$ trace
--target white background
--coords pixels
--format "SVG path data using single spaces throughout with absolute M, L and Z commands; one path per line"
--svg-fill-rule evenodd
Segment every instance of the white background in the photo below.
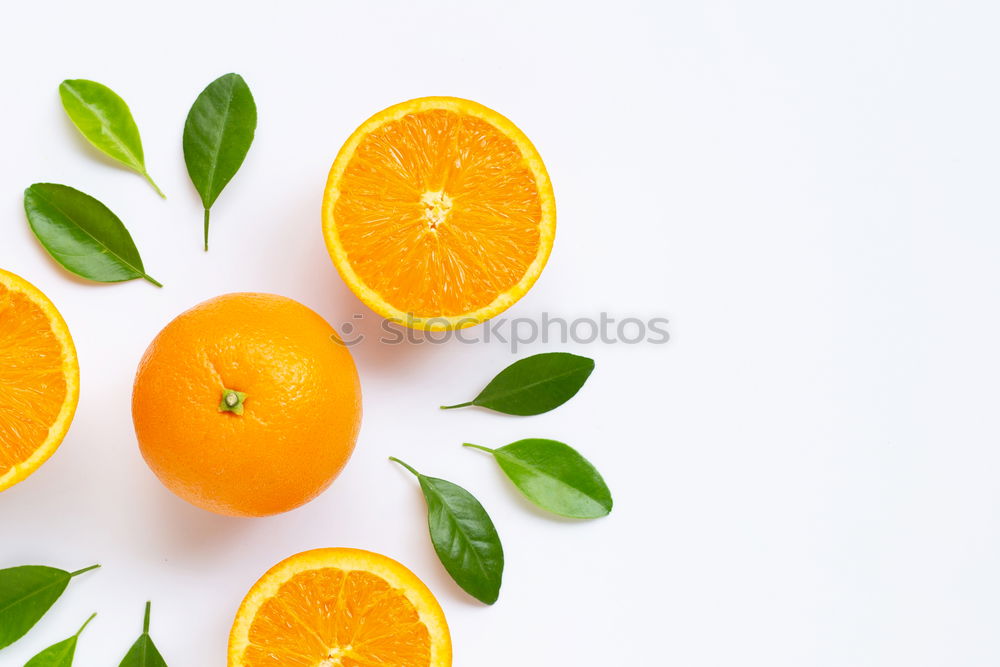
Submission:
M 998 199 L 1000 176 L 999 14 L 994 2 L 848 0 L 841 2 L 516 2 L 114 3 L 7 3 L 0 21 L 0 59 L 3 63 L 0 265 L 37 283 L 64 312 L 80 351 L 83 398 L 63 448 L 35 476 L 0 496 L 0 566 L 39 563 L 75 569 L 100 561 L 104 569 L 77 580 L 39 627 L 0 655 L 0 665 L 15 667 L 98 611 L 78 650 L 79 667 L 116 665 L 139 631 L 143 602 L 153 599 L 153 635 L 171 667 L 223 666 L 231 618 L 248 587 L 272 564 L 303 549 L 341 545 L 377 550 L 408 564 L 439 596 L 452 626 L 457 666 L 983 666 L 1000 664 L 998 425 Z M 327 170 L 345 137 L 370 114 L 397 101 L 432 94 L 471 97 L 508 115 L 533 139 L 550 169 L 560 209 L 555 251 L 539 283 L 508 315 L 669 317 L 669 345 L 529 345 L 515 355 L 503 343 L 387 346 L 370 341 L 356 347 L 366 411 L 356 456 L 339 480 L 316 502 L 286 515 L 253 521 L 213 516 L 172 497 L 149 472 L 137 450 L 128 409 L 134 368 L 152 336 L 177 313 L 212 295 L 245 290 L 276 292 L 303 301 L 338 326 L 362 312 L 362 329 L 376 335 L 379 321 L 341 283 L 323 247 L 319 210 Z M 104 286 L 73 279 L 46 256 L 24 222 L 20 192 L 36 180 L 68 183 L 100 198 L 125 220 L 162 291 L 142 282 Z M 391 454 L 474 490 L 494 516 L 509 557 L 501 600 L 488 609 L 458 591 L 437 562 L 427 538 L 423 503 L 413 479 L 385 459 Z M 228 70 L 243 73 L 256 97 L 261 122 L 248 161 L 213 209 L 212 251 L 200 251 L 200 203 L 184 171 L 180 137 L 187 109 L 207 82 Z M 555 437 L 579 447 L 603 471 L 617 498 L 612 516 L 589 524 L 558 521 L 528 508 L 485 457 L 458 447 L 465 440 L 494 446 L 528 436 Z M 595 357 L 598 368 L 578 398 L 544 417 L 510 418 L 474 410 L 442 413 L 436 405 L 468 399 L 499 369 L 518 356 L 544 350 L 572 350 Z M 126 97 L 141 128 L 150 171 L 171 198 L 162 202 L 139 177 L 108 162 L 81 140 L 60 109 L 56 86 L 69 76 L 99 79 Z

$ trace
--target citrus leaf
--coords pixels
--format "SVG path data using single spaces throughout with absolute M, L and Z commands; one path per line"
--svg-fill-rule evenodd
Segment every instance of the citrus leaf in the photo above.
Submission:
M 204 250 L 208 249 L 209 212 L 221 192 L 239 170 L 253 141 L 257 122 L 257 109 L 249 87 L 239 74 L 230 73 L 220 77 L 208 85 L 197 98 L 190 110 L 186 120 L 183 137 L 183 151 L 188 173 L 202 200 L 204 211 Z
M 499 373 L 473 401 L 449 406 L 441 406 L 444 410 L 475 405 L 510 415 L 529 416 L 547 412 L 563 404 L 577 393 L 592 373 L 595 364 L 592 359 L 568 353 L 541 353 L 515 362 Z
M 166 663 L 154 644 L 149 634 L 150 616 L 151 603 L 147 601 L 146 605 L 142 633 L 127 653 L 118 667 L 167 667 Z
M 24 566 L 4 569 L 0 569 L 0 649 L 8 646 L 24 636 L 46 613 L 65 590 L 72 578 L 98 567 L 95 565 L 72 573 L 60 569 L 43 566 Z
M 504 566 L 504 553 L 497 531 L 487 512 L 475 497 L 463 488 L 448 481 L 423 475 L 404 462 L 392 457 L 392 461 L 399 463 L 417 477 L 427 504 L 429 532 L 437 555 L 447 571 L 459 586 L 473 597 L 487 604 L 494 604 L 499 596 Z
M 71 667 L 74 657 L 79 637 L 83 631 L 96 615 L 96 613 L 91 615 L 74 635 L 47 648 L 26 662 L 25 667 Z
M 571 447 L 561 442 L 545 439 L 524 439 L 496 449 L 492 449 L 469 443 L 464 445 L 491 453 L 505 474 L 527 498 L 540 507 L 556 514 L 570 518 L 589 519 L 603 517 L 611 512 L 613 505 L 611 493 L 601 475 L 591 463 Z
M 36 183 L 25 190 L 24 203 L 27 218 L 33 232 L 52 257 L 65 268 L 76 275 L 98 282 L 118 282 L 142 278 L 157 286 L 163 286 L 145 273 L 142 261 L 131 236 L 119 218 L 98 200 L 69 186 L 47 183 Z
M 145 165 L 143 149 L 139 131 L 129 108 L 123 99 L 107 86 L 90 80 L 77 79 L 63 81 L 58 88 L 63 107 L 73 123 L 88 141 L 102 152 L 145 177 L 161 197 L 165 196 L 150 176 Z

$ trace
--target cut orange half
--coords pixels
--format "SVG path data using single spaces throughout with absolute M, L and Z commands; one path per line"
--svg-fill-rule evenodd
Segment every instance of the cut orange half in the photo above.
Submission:
M 414 328 L 445 329 L 468 327 L 498 314 L 520 299 L 537 280 L 550 254 L 555 234 L 556 212 L 551 183 L 541 157 L 527 137 L 508 119 L 477 102 L 451 97 L 425 97 L 398 104 L 376 114 L 357 129 L 342 147 L 330 171 L 323 204 L 324 235 L 331 256 L 344 281 L 365 304 L 385 317 Z
M 67 325 L 51 301 L 38 289 L 18 276 L 0 269 L 0 492 L 25 479 L 47 460 L 59 446 L 68 430 L 77 406 L 79 391 L 79 368 L 75 349 Z
M 251 589 L 238 610 L 229 641 L 228 667 L 450 667 L 452 663 L 450 634 L 442 609 L 428 588 L 408 569 L 388 557 L 358 549 L 332 548 L 309 551 L 290 557 L 267 572 Z

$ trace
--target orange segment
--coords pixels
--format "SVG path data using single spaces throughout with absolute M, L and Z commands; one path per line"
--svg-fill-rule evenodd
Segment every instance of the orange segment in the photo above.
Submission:
M 459 328 L 482 322 L 509 307 L 535 283 L 550 253 L 555 233 L 555 206 L 550 181 L 540 156 L 525 135 L 505 117 L 477 103 L 456 98 L 436 97 L 415 99 L 386 109 L 368 120 L 346 141 L 331 170 L 324 201 L 324 230 L 330 254 L 345 281 L 366 304 L 384 316 L 417 327 L 432 329 Z
M 448 667 L 451 663 L 450 635 L 442 610 L 426 586 L 402 565 L 384 556 L 356 549 L 319 549 L 298 554 L 275 566 L 256 583 L 243 602 L 236 616 L 229 644 L 229 667 Z
M 74 414 L 79 394 L 79 370 L 75 349 L 66 324 L 52 303 L 42 292 L 18 276 L 0 269 L 0 492 L 26 478 L 52 455 L 64 438 Z

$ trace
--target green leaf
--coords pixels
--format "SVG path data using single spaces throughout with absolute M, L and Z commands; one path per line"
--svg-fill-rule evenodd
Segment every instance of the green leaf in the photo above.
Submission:
M 110 283 L 142 278 L 159 287 L 163 286 L 147 274 L 132 238 L 120 219 L 101 202 L 86 194 L 68 186 L 48 183 L 37 183 L 24 190 L 24 205 L 31 230 L 54 259 L 70 272 L 93 281 Z
M 611 493 L 601 475 L 591 463 L 571 447 L 561 442 L 547 439 L 523 439 L 497 449 L 492 449 L 469 443 L 464 445 L 491 453 L 501 468 L 520 491 L 536 505 L 553 513 L 570 518 L 591 519 L 605 516 L 611 512 L 613 505 Z
M 71 667 L 79 637 L 83 631 L 96 615 L 96 613 L 91 615 L 74 635 L 45 649 L 27 662 L 24 667 Z
M 166 663 L 155 646 L 149 634 L 150 616 L 151 603 L 147 601 L 146 605 L 143 626 L 143 631 L 121 662 L 119 667 L 167 667 Z
M 475 405 L 503 413 L 521 416 L 535 415 L 550 411 L 566 402 L 578 392 L 594 369 L 594 360 L 569 353 L 542 353 L 515 362 L 502 371 L 471 401 L 441 408 L 450 409 Z
M 399 459 L 391 456 L 390 460 L 397 462 L 417 477 L 427 504 L 430 536 L 437 555 L 447 571 L 459 586 L 473 597 L 487 604 L 494 604 L 499 596 L 504 565 L 503 549 L 496 529 L 487 512 L 475 497 L 461 487 L 445 480 L 423 475 Z
M 150 176 L 145 165 L 143 148 L 139 132 L 130 110 L 124 100 L 108 87 L 96 82 L 82 79 L 64 80 L 58 88 L 64 109 L 74 124 L 89 142 L 104 153 L 145 177 L 161 197 L 165 196 Z
M 65 590 L 72 578 L 98 567 L 95 565 L 72 573 L 60 569 L 42 566 L 24 566 L 4 569 L 0 569 L 0 649 L 7 647 L 25 635 L 46 613 Z
M 190 110 L 186 120 L 183 137 L 184 158 L 190 178 L 201 197 L 204 209 L 204 246 L 208 250 L 209 212 L 221 192 L 239 170 L 252 143 L 257 123 L 257 109 L 249 87 L 239 74 L 230 73 L 220 77 L 208 85 L 197 98 Z

